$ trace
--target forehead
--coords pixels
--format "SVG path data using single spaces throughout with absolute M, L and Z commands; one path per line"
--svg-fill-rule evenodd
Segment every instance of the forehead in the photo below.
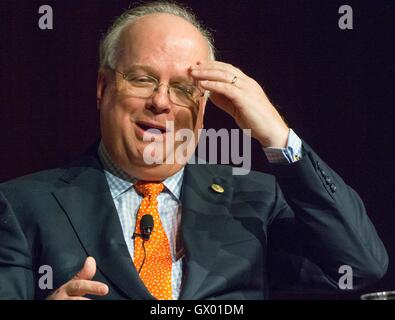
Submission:
M 135 64 L 141 64 L 148 65 L 155 69 L 181 71 L 188 68 L 200 60 L 207 60 L 209 55 L 209 49 L 207 41 L 197 29 L 190 23 L 182 18 L 168 14 L 152 14 L 140 18 L 136 21 L 125 27 L 121 35 L 119 50 L 120 56 L 117 64 L 126 67 Z

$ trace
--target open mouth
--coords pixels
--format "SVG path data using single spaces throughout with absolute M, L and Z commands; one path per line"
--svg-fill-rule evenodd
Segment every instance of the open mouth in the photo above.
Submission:
M 152 134 L 165 134 L 167 131 L 165 127 L 160 125 L 150 123 L 142 122 L 136 122 L 136 125 L 145 132 L 147 131 Z

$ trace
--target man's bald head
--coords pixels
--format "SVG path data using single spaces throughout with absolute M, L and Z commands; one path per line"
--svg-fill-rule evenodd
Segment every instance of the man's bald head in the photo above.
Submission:
M 150 15 L 154 15 L 158 16 L 158 14 L 172 15 L 178 17 L 181 21 L 173 20 L 181 26 L 184 21 L 183 27 L 189 29 L 193 28 L 200 33 L 203 38 L 207 43 L 209 55 L 207 60 L 215 60 L 215 50 L 212 36 L 209 31 L 200 24 L 193 13 L 188 9 L 178 4 L 162 1 L 140 5 L 126 11 L 117 19 L 109 29 L 102 41 L 100 47 L 100 70 L 111 69 L 115 69 L 119 55 L 119 49 L 123 50 L 120 45 L 122 35 L 128 26 L 137 22 L 138 20 L 145 19 Z M 145 35 L 149 36 L 150 30 L 147 25 L 143 31 Z
M 190 56 L 190 52 L 194 52 L 200 56 L 205 56 L 209 60 L 210 53 L 209 46 L 205 38 L 196 27 L 184 19 L 170 14 L 162 13 L 157 13 L 144 16 L 139 18 L 135 21 L 124 28 L 120 36 L 116 61 L 126 63 L 125 67 L 127 67 L 135 62 L 129 60 L 137 56 L 137 51 L 150 53 L 148 57 L 139 57 L 144 60 L 150 57 L 155 57 L 155 61 L 150 61 L 150 64 L 154 64 L 162 60 L 174 60 L 177 56 L 177 60 L 172 63 L 183 63 L 183 61 L 189 61 Z

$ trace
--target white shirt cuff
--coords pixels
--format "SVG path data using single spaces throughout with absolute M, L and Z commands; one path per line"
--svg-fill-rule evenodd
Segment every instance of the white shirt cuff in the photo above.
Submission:
M 287 146 L 286 148 L 278 148 L 268 147 L 263 149 L 267 158 L 270 163 L 274 163 L 287 164 L 296 162 L 302 158 L 302 141 L 291 128 L 289 131 Z

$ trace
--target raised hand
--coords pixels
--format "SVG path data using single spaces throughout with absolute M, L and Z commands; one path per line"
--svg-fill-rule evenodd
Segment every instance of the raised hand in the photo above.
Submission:
M 69 281 L 64 284 L 60 287 L 51 295 L 46 300 L 91 300 L 87 298 L 83 296 L 87 294 L 94 295 L 103 296 L 108 294 L 109 289 L 107 285 L 103 283 L 91 280 L 94 276 L 96 272 L 96 263 L 94 257 L 88 257 L 85 261 L 83 268 Z
M 265 147 L 286 147 L 289 129 L 279 113 L 271 103 L 262 88 L 256 81 L 245 74 L 239 69 L 229 64 L 217 61 L 202 61 L 191 67 L 191 74 L 194 79 L 200 82 L 200 86 L 204 89 L 210 91 L 210 100 L 217 106 L 232 116 L 240 128 L 245 129 L 251 129 L 252 136 L 260 142 Z

